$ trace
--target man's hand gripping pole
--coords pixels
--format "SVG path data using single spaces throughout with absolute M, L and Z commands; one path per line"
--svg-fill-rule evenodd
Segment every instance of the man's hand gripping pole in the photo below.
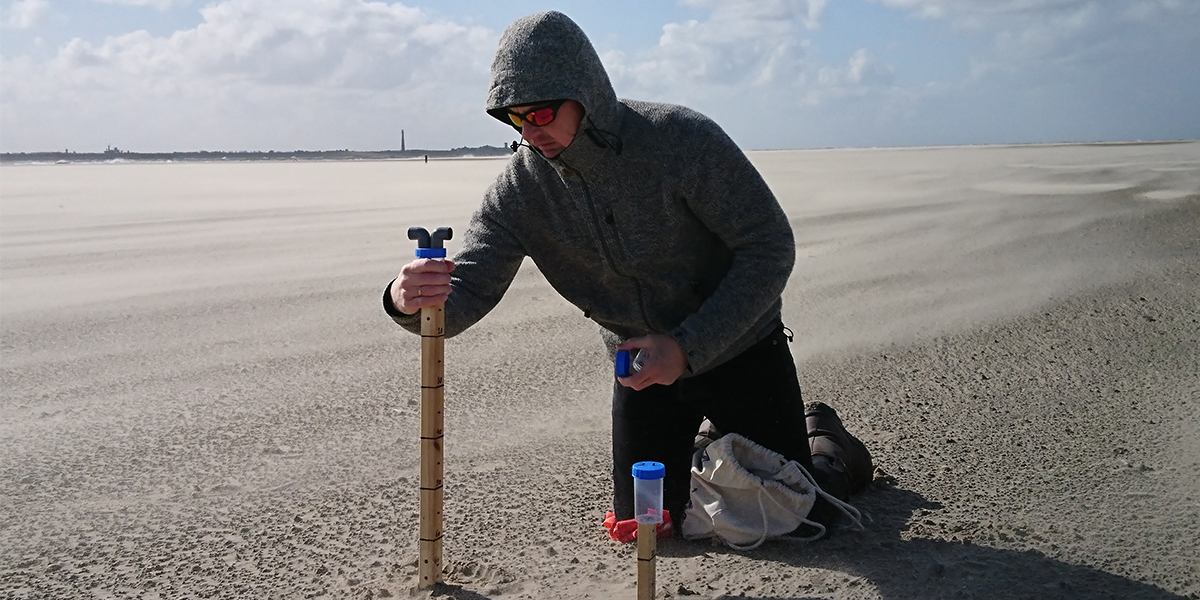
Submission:
M 421 331 L 422 341 L 421 368 L 422 372 L 421 409 L 419 560 L 419 588 L 428 588 L 442 582 L 442 544 L 443 477 L 444 333 L 444 304 L 421 308 Z M 452 238 L 452 229 L 448 227 L 437 228 L 431 236 L 424 228 L 413 227 L 408 230 L 408 239 L 417 241 L 416 257 L 436 259 L 447 256 L 442 242 Z

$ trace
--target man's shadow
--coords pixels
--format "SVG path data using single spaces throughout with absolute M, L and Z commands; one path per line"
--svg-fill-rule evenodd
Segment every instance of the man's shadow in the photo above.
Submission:
M 854 499 L 854 505 L 872 520 L 864 519 L 865 532 L 836 532 L 829 539 L 808 543 L 780 541 L 769 542 L 755 551 L 739 554 L 798 567 L 812 567 L 853 574 L 869 580 L 884 600 L 961 598 L 1010 599 L 1115 599 L 1179 600 L 1183 597 L 1151 585 L 1083 566 L 1068 564 L 1034 551 L 1001 550 L 971 543 L 928 539 L 901 539 L 900 533 L 913 515 L 942 507 L 915 492 L 897 488 L 886 488 L 871 491 Z M 699 552 L 735 552 L 723 546 L 681 541 L 659 551 L 660 556 L 693 556 Z M 784 600 L 776 597 L 758 597 L 757 600 Z M 692 590 L 703 595 L 706 590 Z

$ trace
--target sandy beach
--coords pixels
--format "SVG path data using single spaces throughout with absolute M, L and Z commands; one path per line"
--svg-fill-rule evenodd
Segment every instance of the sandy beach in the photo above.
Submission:
M 503 159 L 428 161 L 50 165 L 0 166 L 0 598 L 351 598 L 568 599 L 635 598 L 635 547 L 609 541 L 600 523 L 611 501 L 609 406 L 613 373 L 595 326 L 556 294 L 528 262 L 499 307 L 475 327 L 446 342 L 445 585 L 432 593 L 416 588 L 420 340 L 396 327 L 380 308 L 381 290 L 413 253 L 407 226 L 463 228 Z M 865 514 L 865 527 L 813 543 L 772 542 L 751 553 L 672 538 L 659 545 L 659 597 L 783 599 L 1072 598 L 1200 598 L 1200 142 L 751 152 L 794 225 L 799 252 L 783 307 L 805 396 L 834 406 L 888 474 L 852 502 Z

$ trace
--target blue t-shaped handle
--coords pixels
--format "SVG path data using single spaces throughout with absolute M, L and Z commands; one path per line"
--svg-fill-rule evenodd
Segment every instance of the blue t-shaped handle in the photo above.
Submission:
M 417 241 L 416 258 L 446 258 L 446 250 L 443 246 L 443 241 L 452 239 L 452 227 L 438 227 L 431 236 L 426 229 L 419 227 L 409 227 L 408 232 L 408 239 Z

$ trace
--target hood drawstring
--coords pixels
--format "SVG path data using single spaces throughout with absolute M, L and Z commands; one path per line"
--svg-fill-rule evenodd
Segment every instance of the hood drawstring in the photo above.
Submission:
M 599 148 L 613 148 L 616 154 L 621 155 L 623 148 L 623 141 L 617 134 L 598 128 L 588 115 L 586 119 L 590 126 L 583 131 Z
M 527 143 L 523 142 L 523 140 L 516 140 L 511 143 L 509 147 L 510 147 L 513 153 L 517 152 L 518 148 L 525 147 L 530 149 L 542 156 L 541 150 Z
M 593 121 L 588 116 L 587 121 L 590 126 L 582 131 L 600 148 L 612 148 L 618 156 L 621 154 L 623 149 L 623 140 L 616 134 L 596 127 Z M 515 140 L 509 146 L 514 153 L 521 147 L 527 147 L 541 155 L 542 153 L 539 149 L 521 140 Z

